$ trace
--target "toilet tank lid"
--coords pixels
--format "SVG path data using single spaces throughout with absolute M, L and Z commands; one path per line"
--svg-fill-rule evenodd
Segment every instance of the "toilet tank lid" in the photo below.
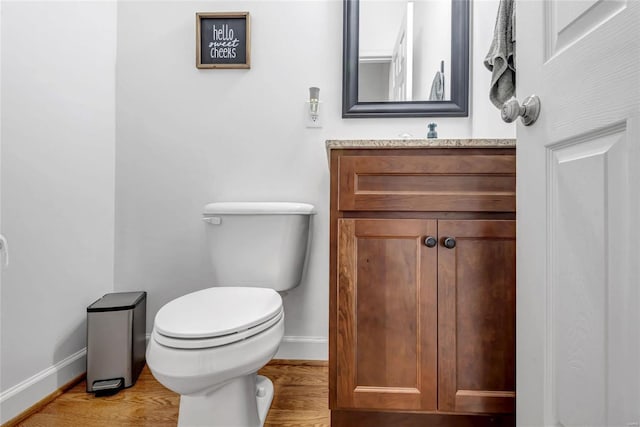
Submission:
M 242 215 L 288 215 L 312 215 L 316 213 L 314 206 L 308 203 L 288 202 L 215 202 L 205 205 L 203 214 L 208 215 L 214 214 L 221 215 L 227 214 Z

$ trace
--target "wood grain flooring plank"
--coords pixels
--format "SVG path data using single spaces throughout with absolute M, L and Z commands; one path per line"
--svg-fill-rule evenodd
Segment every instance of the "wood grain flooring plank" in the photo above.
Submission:
M 97 397 L 93 394 L 86 393 L 86 382 L 82 381 L 32 415 L 16 425 L 25 427 L 173 427 L 177 425 L 179 402 L 179 396 L 164 387 L 155 380 L 146 366 L 135 385 L 110 396 Z M 275 387 L 274 399 L 264 427 L 330 427 L 330 416 L 328 406 L 328 371 L 327 362 L 273 360 L 259 372 L 271 379 Z

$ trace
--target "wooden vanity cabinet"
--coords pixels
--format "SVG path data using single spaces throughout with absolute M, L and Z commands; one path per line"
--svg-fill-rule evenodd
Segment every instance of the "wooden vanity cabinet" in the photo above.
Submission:
M 344 149 L 331 151 L 330 292 L 330 406 L 333 426 L 458 426 L 513 425 L 515 406 L 515 151 L 503 148 L 406 148 L 402 149 Z

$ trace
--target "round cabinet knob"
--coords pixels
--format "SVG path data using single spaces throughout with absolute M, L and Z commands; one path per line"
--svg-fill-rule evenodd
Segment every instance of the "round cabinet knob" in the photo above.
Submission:
M 521 107 L 515 98 L 512 98 L 503 104 L 501 115 L 504 122 L 511 123 L 521 116 L 522 123 L 526 126 L 533 124 L 538 118 L 540 111 L 540 99 L 535 94 L 526 98 Z
M 451 249 L 455 248 L 456 244 L 456 242 L 455 238 L 452 237 L 448 237 L 443 240 L 443 244 L 446 248 Z
M 429 236 L 425 238 L 424 243 L 426 247 L 432 248 L 436 246 L 437 244 L 437 240 L 436 238 L 432 236 Z

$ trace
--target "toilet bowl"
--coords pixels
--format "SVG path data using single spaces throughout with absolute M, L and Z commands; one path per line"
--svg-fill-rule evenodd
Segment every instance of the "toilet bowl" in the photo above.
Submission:
M 273 396 L 273 386 L 270 380 L 255 373 L 275 355 L 284 333 L 284 314 L 282 310 L 282 301 L 278 293 L 271 289 L 238 287 L 217 287 L 195 292 L 176 299 L 166 305 L 158 312 L 147 351 L 147 362 L 155 378 L 167 388 L 181 394 L 178 426 L 262 427 Z M 176 312 L 184 315 L 176 317 Z
M 256 373 L 275 356 L 284 334 L 284 314 L 281 295 L 276 291 L 286 291 L 300 284 L 307 253 L 310 216 L 315 213 L 313 206 L 304 203 L 262 202 L 209 203 L 205 208 L 204 214 L 214 275 L 212 287 L 187 294 L 167 303 L 156 315 L 146 354 L 147 365 L 155 378 L 167 388 L 181 395 L 178 422 L 178 426 L 221 427 L 263 427 L 275 391 L 272 382 Z

